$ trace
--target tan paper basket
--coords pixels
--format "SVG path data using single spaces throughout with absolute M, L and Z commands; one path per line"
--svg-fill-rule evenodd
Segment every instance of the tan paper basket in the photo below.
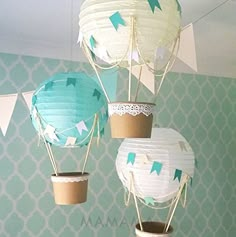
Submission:
M 153 117 L 153 111 L 155 104 L 150 103 L 134 102 L 114 102 L 108 104 L 108 110 L 110 119 L 111 133 L 112 138 L 150 138 L 151 136 Z
M 87 198 L 88 178 L 89 174 L 87 173 L 75 172 L 72 172 L 68 173 L 59 173 L 57 177 L 55 174 L 52 174 L 51 179 L 53 186 L 54 195 L 55 203 L 59 205 L 66 205 L 77 204 L 86 202 Z
M 164 232 L 165 224 L 166 223 L 158 222 L 142 222 L 143 230 L 144 231 L 141 231 L 140 226 L 140 224 L 137 224 L 135 229 L 136 237 L 170 237 L 173 230 L 172 226 L 169 227 L 168 232 L 162 233 Z

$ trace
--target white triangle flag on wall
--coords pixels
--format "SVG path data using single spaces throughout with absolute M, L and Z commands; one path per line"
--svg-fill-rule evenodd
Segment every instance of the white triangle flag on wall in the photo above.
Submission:
M 28 108 L 30 109 L 28 110 L 31 110 L 32 102 L 32 97 L 35 91 L 30 91 L 26 92 L 23 92 L 22 95 Z
M 178 58 L 194 70 L 197 71 L 197 62 L 195 45 L 195 41 L 193 27 L 192 23 L 183 28 L 182 32 L 181 30 L 180 38 L 180 42 L 179 49 L 177 55 Z
M 0 98 L 0 127 L 3 134 L 5 136 L 9 125 L 16 102 L 18 94 L 9 94 L 7 95 L 1 95 Z

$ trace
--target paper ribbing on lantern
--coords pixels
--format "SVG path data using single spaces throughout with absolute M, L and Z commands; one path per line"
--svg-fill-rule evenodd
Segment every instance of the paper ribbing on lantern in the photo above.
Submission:
M 155 94 L 155 78 L 154 74 L 150 71 L 146 65 L 143 65 L 142 67 L 142 71 L 140 80 L 143 85 L 154 94 Z M 140 68 L 142 66 L 135 66 L 133 67 L 132 68 L 132 73 L 137 79 L 139 78 Z M 154 68 L 154 65 L 152 64 L 148 65 L 152 68 Z
M 18 94 L 9 94 L 7 95 L 1 95 L 0 98 L 0 112 L 1 110 L 0 119 L 0 127 L 4 136 L 5 136 L 9 125 L 16 102 Z
M 192 23 L 183 28 L 180 34 L 180 42 L 179 49 L 177 55 L 178 58 L 190 67 L 195 71 L 197 71 L 197 62 L 195 45 L 195 41 L 193 27 Z
M 27 92 L 23 92 L 22 95 L 28 108 L 30 109 L 28 110 L 31 110 L 32 102 L 32 97 L 34 93 L 34 91 L 29 91 Z

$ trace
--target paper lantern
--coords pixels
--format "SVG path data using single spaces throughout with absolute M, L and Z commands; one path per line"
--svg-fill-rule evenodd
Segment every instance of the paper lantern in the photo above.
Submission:
M 181 10 L 178 0 L 119 0 L 111 2 L 108 0 L 85 0 L 81 7 L 79 24 L 80 28 L 80 41 L 83 36 L 83 40 L 94 54 L 109 64 L 120 63 L 120 66 L 128 66 L 129 64 L 130 52 L 129 54 L 131 38 L 133 41 L 133 47 L 132 58 L 137 62 L 143 63 L 144 62 L 154 62 L 154 56 L 158 49 L 170 48 L 175 40 L 177 39 L 180 30 Z
M 122 143 L 119 149 L 116 161 L 116 167 L 118 175 L 125 188 L 132 192 L 130 189 L 130 180 L 133 175 L 133 178 L 135 195 L 147 203 L 163 203 L 168 201 L 175 197 L 179 189 L 181 180 L 183 178 L 183 174 L 187 174 L 188 176 L 193 177 L 194 171 L 194 155 L 190 146 L 184 137 L 173 129 L 165 128 L 153 128 L 151 139 L 125 139 Z
M 60 73 L 53 76 L 41 84 L 35 92 L 32 98 L 32 107 L 31 112 L 32 122 L 36 130 L 45 137 L 48 142 L 54 145 L 62 147 L 73 147 L 86 145 L 89 141 L 93 124 L 95 118 L 95 114 L 97 114 L 97 123 L 94 132 L 94 136 L 99 136 L 103 134 L 105 125 L 107 121 L 107 103 L 104 95 L 98 84 L 84 73 L 71 72 L 69 73 Z M 40 125 L 37 119 L 38 116 L 40 120 Z

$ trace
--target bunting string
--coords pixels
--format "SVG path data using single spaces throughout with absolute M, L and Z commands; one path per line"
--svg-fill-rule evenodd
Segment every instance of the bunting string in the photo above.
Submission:
M 137 101 L 137 97 L 138 95 L 141 82 L 142 68 L 142 66 L 140 66 L 140 69 L 138 79 L 138 84 L 136 90 L 134 101 L 136 102 Z
M 225 0 L 225 1 L 221 3 L 209 11 L 198 18 L 192 22 L 192 24 L 196 24 L 197 23 L 201 20 L 205 18 L 205 17 L 209 15 L 216 10 L 225 4 L 230 1 L 233 1 L 231 0 Z
M 132 55 L 133 49 L 134 33 L 134 17 L 131 17 L 131 25 L 130 30 L 131 34 L 130 32 L 131 36 L 130 47 L 129 67 L 130 67 L 129 70 L 129 78 L 128 93 L 128 101 L 131 101 L 131 87 L 132 79 L 131 81 L 132 77 Z
M 92 57 L 89 52 L 89 50 L 87 46 L 83 40 L 82 44 L 84 49 L 85 49 L 86 55 L 92 67 L 93 67 L 98 79 L 102 89 L 105 95 L 108 102 L 110 102 L 110 100 L 108 96 L 107 92 L 102 81 L 100 77 L 97 69 L 93 59 L 92 58 Z

